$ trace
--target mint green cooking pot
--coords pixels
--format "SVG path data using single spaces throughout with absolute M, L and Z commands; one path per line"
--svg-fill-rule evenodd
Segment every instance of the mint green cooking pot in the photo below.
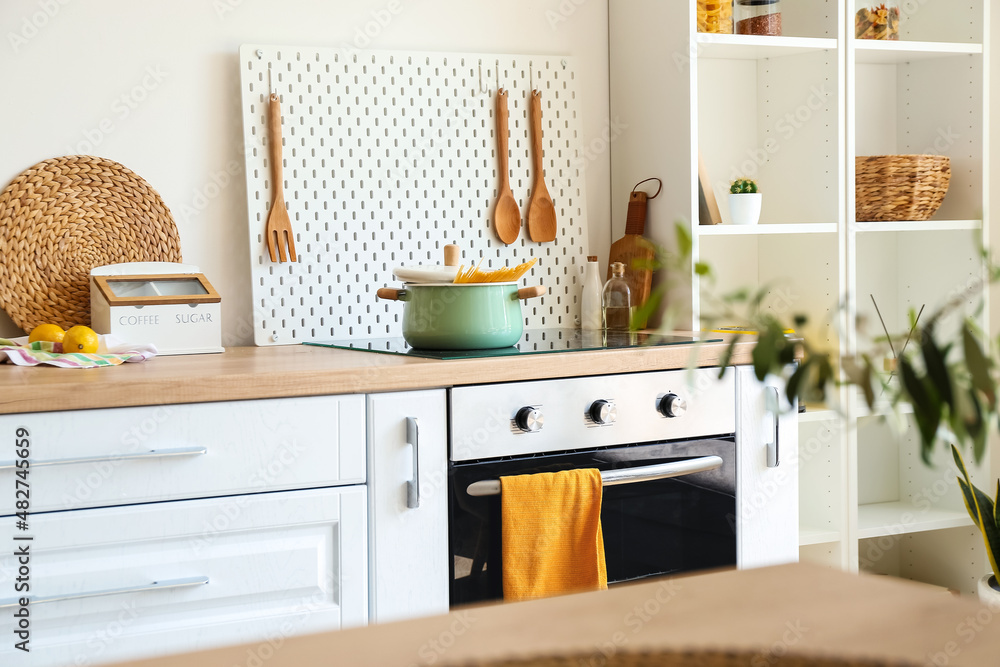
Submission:
M 376 291 L 379 298 L 405 301 L 403 317 L 403 337 L 413 348 L 456 350 L 491 349 L 512 346 L 520 339 L 523 329 L 523 319 L 520 300 L 543 295 L 547 290 L 541 286 L 520 288 L 515 283 L 412 283 L 402 289 L 382 288 Z

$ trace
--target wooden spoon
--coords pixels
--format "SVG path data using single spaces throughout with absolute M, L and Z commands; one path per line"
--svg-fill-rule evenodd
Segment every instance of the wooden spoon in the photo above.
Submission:
M 498 153 L 500 176 L 499 194 L 494 211 L 494 224 L 497 235 L 503 243 L 509 245 L 517 239 L 520 231 L 521 221 L 518 206 L 513 194 L 509 179 L 508 158 L 508 107 L 507 103 L 508 91 L 498 88 L 497 97 L 496 114 Z
M 532 136 L 532 146 L 535 176 L 532 196 L 529 207 L 528 218 L 528 230 L 531 240 L 537 242 L 553 242 L 556 237 L 556 217 L 553 202 L 547 190 L 545 182 L 543 166 L 543 149 L 541 115 L 541 91 L 533 90 L 531 94 L 530 105 Z

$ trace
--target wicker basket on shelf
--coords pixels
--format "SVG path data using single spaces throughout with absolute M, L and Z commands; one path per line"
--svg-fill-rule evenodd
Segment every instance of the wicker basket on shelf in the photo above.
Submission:
M 856 156 L 856 221 L 927 221 L 939 208 L 948 189 L 950 178 L 950 161 L 948 157 L 936 155 L 882 155 L 882 156 Z

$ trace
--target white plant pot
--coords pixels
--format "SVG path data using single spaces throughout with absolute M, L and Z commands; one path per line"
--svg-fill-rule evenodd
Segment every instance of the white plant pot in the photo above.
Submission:
M 981 603 L 996 611 L 1000 611 L 1000 586 L 998 586 L 993 573 L 989 573 L 980 579 L 978 585 L 978 596 Z
M 753 225 L 757 224 L 760 216 L 762 201 L 762 193 L 756 193 L 728 194 L 731 223 L 735 225 Z

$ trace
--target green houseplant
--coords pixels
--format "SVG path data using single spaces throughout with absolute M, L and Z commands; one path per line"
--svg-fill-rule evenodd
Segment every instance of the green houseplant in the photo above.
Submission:
M 823 402 L 834 388 L 848 384 L 857 387 L 873 415 L 911 405 L 923 462 L 932 466 L 932 454 L 943 445 L 950 445 L 962 476 L 959 481 L 969 514 L 983 535 L 995 581 L 1000 580 L 1000 483 L 995 501 L 973 486 L 959 450 L 971 450 L 976 462 L 982 462 L 991 430 L 1000 431 L 998 392 L 1000 381 L 1000 339 L 991 342 L 976 324 L 975 310 L 964 310 L 991 283 L 1000 281 L 1000 268 L 982 251 L 983 278 L 965 287 L 924 318 L 911 311 L 908 331 L 875 340 L 875 346 L 854 357 L 840 358 L 836 351 L 817 346 L 806 336 L 788 335 L 788 329 L 800 332 L 809 328 L 806 316 L 780 317 L 765 306 L 772 284 L 715 295 L 711 287 L 714 272 L 705 262 L 690 263 L 692 239 L 685 225 L 676 226 L 676 253 L 658 256 L 658 266 L 677 276 L 692 271 L 710 286 L 703 292 L 701 322 L 707 330 L 738 323 L 758 335 L 751 355 L 755 374 L 761 381 L 770 375 L 784 377 L 788 402 Z M 887 376 L 880 367 L 890 349 L 899 350 L 893 372 Z M 719 362 L 723 373 L 742 336 L 736 334 Z M 677 318 L 668 305 L 663 319 L 665 328 L 670 328 Z M 655 305 L 665 287 L 649 299 Z
M 740 178 L 733 181 L 730 186 L 730 191 L 728 199 L 732 224 L 739 225 L 755 225 L 759 220 L 762 202 L 762 196 L 755 181 L 748 178 Z
M 992 499 L 972 483 L 961 454 L 957 447 L 952 444 L 952 454 L 962 476 L 958 480 L 969 515 L 982 534 L 992 571 L 980 580 L 979 589 L 979 597 L 983 602 L 991 601 L 993 606 L 1000 605 L 1000 570 L 998 563 L 1000 555 L 1000 483 L 998 479 L 996 499 Z

